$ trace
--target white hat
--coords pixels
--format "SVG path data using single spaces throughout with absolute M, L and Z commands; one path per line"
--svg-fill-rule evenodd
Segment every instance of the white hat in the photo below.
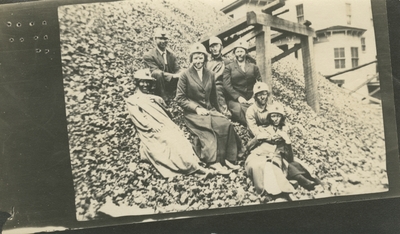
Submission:
M 274 103 L 269 106 L 268 105 L 268 110 L 269 114 L 276 113 L 278 113 L 282 115 L 283 116 L 285 116 L 285 111 L 283 105 L 279 103 L 275 102 Z
M 260 82 L 256 82 L 256 83 L 253 88 L 253 93 L 254 97 L 257 93 L 264 91 L 268 91 L 268 93 L 270 92 L 269 87 L 266 83 Z
M 217 37 L 213 36 L 215 37 L 211 37 L 209 40 L 209 46 L 211 46 L 213 44 L 221 44 L 222 46 L 222 41 Z
M 151 73 L 149 68 L 145 68 L 147 69 L 141 69 L 135 72 L 134 74 L 134 78 L 136 79 L 145 80 L 149 80 L 153 81 L 156 79 L 152 77 L 151 78 Z
M 192 45 L 190 49 L 190 56 L 195 53 L 202 53 L 206 56 L 207 56 L 207 52 L 203 44 L 199 43 L 196 43 Z
M 165 29 L 161 28 L 156 28 L 154 31 L 154 37 L 157 38 L 168 38 L 168 33 Z
M 247 52 L 249 45 L 250 44 L 246 41 L 242 39 L 239 39 L 239 40 L 235 42 L 234 50 L 237 48 L 242 48 L 246 50 Z

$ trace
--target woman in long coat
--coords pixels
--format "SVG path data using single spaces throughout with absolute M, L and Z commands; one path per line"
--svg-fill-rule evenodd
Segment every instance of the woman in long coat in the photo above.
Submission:
M 261 76 L 258 67 L 254 64 L 247 61 L 246 57 L 247 55 L 248 43 L 239 39 L 234 48 L 233 51 L 235 58 L 230 64 L 226 65 L 225 69 L 223 73 L 223 84 L 227 94 L 227 100 L 228 108 L 232 114 L 232 120 L 236 121 L 245 126 L 247 126 L 246 117 L 246 112 L 248 107 L 254 102 L 253 95 L 253 89 L 254 85 L 257 81 L 261 81 Z
M 215 77 L 214 73 L 204 67 L 207 58 L 207 54 L 206 50 L 202 44 L 198 43 L 192 46 L 190 53 L 190 59 L 191 65 L 181 76 L 178 83 L 176 99 L 179 105 L 183 108 L 186 125 L 195 136 L 194 143 L 196 153 L 201 160 L 211 165 L 210 167 L 215 169 L 219 174 L 227 174 L 231 171 L 226 169 L 237 169 L 239 165 L 235 165 L 238 155 L 242 148 L 240 139 L 234 130 L 233 126 L 227 118 L 219 112 L 219 106 L 217 100 Z
M 180 174 L 191 174 L 193 173 L 206 174 L 210 171 L 198 165 L 200 161 L 193 150 L 191 145 L 177 125 L 170 119 L 164 100 L 160 97 L 155 95 L 149 94 L 150 88 L 150 82 L 154 82 L 154 78 L 150 77 L 150 69 L 143 69 L 135 73 L 135 78 L 138 80 L 135 94 L 126 99 L 126 103 L 128 111 L 137 131 L 137 133 L 141 141 L 139 151 L 142 160 L 152 163 L 154 166 L 165 179 Z

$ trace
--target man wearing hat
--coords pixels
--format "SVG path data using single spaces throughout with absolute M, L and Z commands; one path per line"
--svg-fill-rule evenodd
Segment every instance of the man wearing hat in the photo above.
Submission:
M 226 65 L 230 62 L 228 59 L 223 58 L 222 53 L 223 46 L 221 40 L 217 37 L 211 37 L 209 40 L 209 49 L 211 56 L 207 64 L 207 69 L 208 69 L 215 73 L 216 86 L 217 92 L 217 96 L 218 102 L 220 106 L 220 110 L 226 117 L 230 118 L 232 115 L 227 106 L 225 98 L 225 91 L 223 85 L 223 77 L 222 75 Z
M 253 95 L 253 87 L 256 82 L 261 80 L 261 76 L 258 67 L 254 64 L 248 62 L 246 58 L 247 54 L 248 46 L 248 42 L 240 39 L 236 43 L 233 52 L 235 57 L 234 61 L 227 65 L 223 73 L 223 83 L 225 90 L 227 94 L 227 99 L 228 107 L 232 115 L 232 120 L 236 121 L 245 126 L 247 126 L 246 118 L 245 117 L 247 108 L 254 102 Z
M 179 77 L 180 67 L 176 58 L 176 57 L 168 47 L 167 49 L 168 41 L 168 32 L 161 28 L 156 28 L 154 31 L 154 35 L 153 39 L 156 46 L 145 54 L 143 58 L 145 63 L 149 68 L 151 72 L 151 76 L 156 79 L 156 87 L 155 94 L 165 99 L 167 96 L 174 96 L 176 91 L 177 84 Z

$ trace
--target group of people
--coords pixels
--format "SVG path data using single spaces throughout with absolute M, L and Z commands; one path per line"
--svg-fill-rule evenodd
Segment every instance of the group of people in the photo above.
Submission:
M 128 110 L 141 140 L 140 151 L 141 158 L 152 163 L 163 177 L 167 178 L 180 174 L 199 174 L 207 178 L 215 174 L 227 175 L 240 168 L 238 161 L 247 151 L 249 154 L 245 162 L 245 170 L 253 182 L 257 193 L 272 196 L 285 197 L 294 191 L 291 179 L 308 190 L 313 190 L 316 185 L 320 183 L 318 179 L 314 178 L 300 161 L 293 156 L 290 137 L 290 125 L 285 122 L 285 114 L 283 106 L 277 102 L 271 103 L 269 86 L 261 81 L 261 75 L 257 66 L 247 60 L 248 42 L 240 40 L 235 44 L 233 51 L 235 58 L 231 61 L 222 57 L 223 43 L 218 37 L 210 37 L 209 44 L 210 55 L 201 43 L 194 43 L 190 49 L 189 68 L 181 69 L 175 56 L 168 46 L 168 33 L 159 27 L 154 33 L 155 48 L 146 53 L 143 58 L 148 68 L 137 71 L 134 75 L 137 88 L 135 94 L 126 99 Z M 192 144 L 185 138 L 183 132 L 172 120 L 165 101 L 172 96 L 181 107 L 186 125 L 193 136 Z M 243 146 L 241 140 L 235 130 L 232 121 L 246 126 L 254 137 L 247 145 Z M 208 166 L 201 166 L 200 160 Z

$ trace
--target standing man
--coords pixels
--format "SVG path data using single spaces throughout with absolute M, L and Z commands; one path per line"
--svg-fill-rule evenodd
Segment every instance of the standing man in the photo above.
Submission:
M 248 43 L 240 39 L 237 41 L 233 50 L 233 53 L 235 57 L 234 61 L 227 65 L 223 73 L 223 83 L 225 90 L 227 94 L 227 98 L 228 108 L 232 114 L 232 120 L 238 122 L 244 126 L 247 126 L 246 117 L 246 112 L 248 107 L 254 102 L 253 95 L 253 86 L 257 81 L 261 81 L 261 77 L 260 72 L 258 68 L 255 64 L 250 63 L 246 58 L 247 57 Z
M 155 94 L 165 99 L 169 96 L 175 96 L 176 90 L 177 85 L 179 77 L 180 67 L 176 58 L 176 57 L 168 47 L 167 49 L 168 41 L 168 32 L 161 28 L 156 28 L 154 31 L 154 35 L 153 39 L 156 46 L 145 54 L 143 58 L 145 63 L 149 68 L 151 72 L 151 76 L 156 79 L 156 85 Z
M 211 37 L 209 40 L 209 49 L 211 57 L 207 64 L 208 69 L 215 73 L 216 86 L 217 92 L 217 98 L 221 113 L 225 115 L 226 117 L 231 118 L 232 115 L 228 108 L 225 98 L 225 91 L 223 85 L 223 74 L 225 67 L 225 65 L 229 64 L 229 60 L 222 57 L 222 51 L 223 47 L 222 42 L 218 37 Z

